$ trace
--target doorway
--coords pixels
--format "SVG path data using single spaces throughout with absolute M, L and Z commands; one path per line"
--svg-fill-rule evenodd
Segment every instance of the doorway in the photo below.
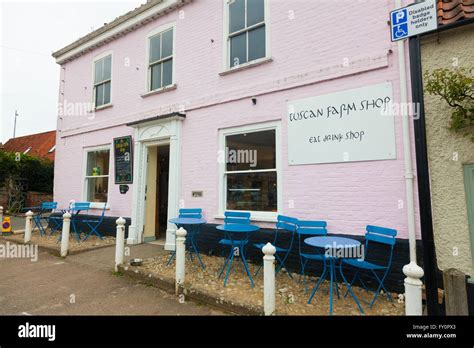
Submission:
M 144 242 L 160 241 L 165 242 L 167 228 L 168 214 L 169 168 L 169 161 L 170 147 L 168 144 L 148 147 L 147 164 L 147 179 L 145 189 L 145 214 L 144 237 Z

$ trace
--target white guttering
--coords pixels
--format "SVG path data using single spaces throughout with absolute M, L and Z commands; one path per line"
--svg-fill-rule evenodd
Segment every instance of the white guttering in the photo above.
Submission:
M 56 57 L 56 63 L 61 64 L 75 58 L 112 40 L 117 37 L 129 32 L 130 32 L 148 22 L 156 17 L 167 13 L 191 1 L 192 0 L 166 0 L 116 26 L 93 38 L 59 56 Z
M 420 279 L 424 273 L 422 268 L 417 265 L 416 248 L 415 214 L 414 201 L 414 176 L 412 162 L 411 140 L 410 136 L 411 132 L 409 123 L 410 121 L 410 116 L 408 112 L 401 112 L 402 121 L 405 173 L 406 195 L 406 200 L 408 224 L 409 251 L 410 257 L 410 263 L 403 267 L 403 272 L 406 276 L 404 281 L 405 287 L 405 307 L 406 315 L 422 315 L 422 283 Z M 400 88 L 400 101 L 401 105 L 407 105 L 408 101 L 407 74 L 405 59 L 405 40 L 400 40 L 397 42 L 398 48 L 398 57 Z M 402 7 L 402 0 L 396 0 L 396 8 Z

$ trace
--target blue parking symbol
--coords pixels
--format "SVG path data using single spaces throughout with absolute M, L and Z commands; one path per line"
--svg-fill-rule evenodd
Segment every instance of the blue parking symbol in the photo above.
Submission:
M 402 10 L 392 12 L 392 19 L 391 17 L 392 22 L 392 26 L 395 26 L 400 24 L 405 23 L 408 21 L 408 15 L 406 7 L 405 9 L 400 9 Z
M 403 23 L 403 24 L 393 26 L 392 32 L 392 36 L 394 40 L 404 38 L 408 36 L 408 25 L 407 23 Z

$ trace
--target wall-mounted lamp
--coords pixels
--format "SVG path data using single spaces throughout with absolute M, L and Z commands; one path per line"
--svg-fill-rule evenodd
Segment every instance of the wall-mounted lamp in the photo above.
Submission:
M 257 98 L 255 97 L 253 97 L 251 98 L 253 105 L 256 105 L 257 103 Z

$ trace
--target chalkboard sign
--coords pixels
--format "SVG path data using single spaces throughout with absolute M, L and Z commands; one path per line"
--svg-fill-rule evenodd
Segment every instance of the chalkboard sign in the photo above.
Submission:
M 115 169 L 115 184 L 131 184 L 133 181 L 133 174 L 132 170 L 133 166 L 132 149 L 132 136 L 125 136 L 127 137 L 115 138 L 114 141 L 114 147 Z

